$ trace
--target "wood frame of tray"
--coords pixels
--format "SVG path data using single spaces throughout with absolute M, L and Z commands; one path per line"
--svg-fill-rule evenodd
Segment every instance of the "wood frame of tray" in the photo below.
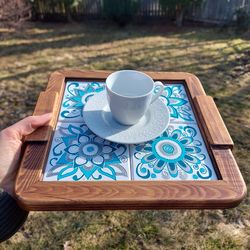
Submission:
M 46 182 L 42 180 L 44 166 L 46 162 L 54 129 L 56 125 L 66 81 L 72 79 L 91 79 L 104 81 L 111 72 L 103 71 L 86 71 L 71 70 L 67 71 L 56 71 L 50 75 L 46 90 L 40 94 L 35 108 L 34 115 L 38 115 L 53 111 L 53 117 L 49 125 L 39 129 L 25 138 L 25 149 L 17 176 L 15 187 L 16 197 L 20 206 L 29 211 L 34 210 L 44 211 L 57 210 L 90 210 L 121 209 L 222 209 L 236 206 L 242 201 L 246 194 L 246 186 L 232 153 L 233 142 L 226 128 L 218 110 L 212 98 L 206 95 L 198 78 L 190 73 L 178 72 L 145 72 L 155 80 L 170 81 L 184 81 L 186 90 L 204 140 L 218 176 L 220 180 L 202 181 L 172 181 L 112 181 L 90 182 L 70 182 L 56 181 Z

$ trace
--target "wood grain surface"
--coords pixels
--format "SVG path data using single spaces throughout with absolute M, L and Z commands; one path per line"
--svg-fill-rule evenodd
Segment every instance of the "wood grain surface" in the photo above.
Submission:
M 196 96 L 193 100 L 198 112 L 197 112 L 200 122 L 204 128 L 207 138 L 211 146 L 212 145 L 216 145 L 227 146 L 231 148 L 233 148 L 233 142 L 231 137 L 224 123 L 220 114 L 212 97 L 210 96 Z
M 19 175 L 20 180 L 16 189 L 18 190 L 17 195 L 21 204 L 25 209 L 32 210 L 86 210 L 90 209 L 94 210 L 109 209 L 192 209 L 208 208 L 210 209 L 221 208 L 226 208 L 238 205 L 245 195 L 246 190 L 244 183 L 241 178 L 236 164 L 232 156 L 228 150 L 215 150 L 216 158 L 220 168 L 224 171 L 229 167 L 231 172 L 225 176 L 225 180 L 213 181 L 131 181 L 111 182 L 107 181 L 97 182 L 49 182 L 37 181 L 42 173 L 40 167 L 44 160 L 43 156 L 45 151 L 44 143 L 34 144 L 27 146 L 27 160 L 23 163 L 23 170 Z M 227 157 L 231 155 L 231 159 Z
M 52 113 L 53 115 L 52 119 L 51 120 L 48 125 L 42 127 L 36 130 L 31 134 L 25 137 L 25 142 L 32 141 L 49 141 L 54 127 L 57 121 L 56 111 L 59 105 L 58 104 L 58 93 L 56 92 L 41 92 L 38 99 L 37 104 L 33 113 L 33 115 L 40 115 L 48 113 Z
M 43 169 L 46 162 L 50 144 L 50 140 L 27 142 L 27 146 L 20 165 L 15 187 L 16 197 L 20 205 L 27 210 L 92 210 L 115 209 L 202 209 L 207 208 L 212 209 L 233 207 L 238 205 L 246 195 L 246 187 L 236 162 L 231 151 L 232 144 L 228 143 L 229 139 L 225 137 L 225 133 L 217 137 L 213 134 L 216 130 L 213 125 L 223 127 L 224 123 L 221 119 L 213 124 L 203 112 L 207 109 L 202 106 L 206 95 L 198 78 L 192 74 L 181 72 L 147 72 L 154 80 L 171 81 L 185 81 L 187 92 L 198 121 L 201 121 L 200 127 L 209 152 L 221 179 L 216 181 L 112 181 L 90 182 L 46 182 L 42 181 L 43 173 Z M 58 71 L 50 75 L 46 93 L 58 93 L 58 100 L 53 116 L 58 117 L 59 110 L 65 87 L 65 81 L 69 79 L 89 79 L 104 80 L 111 72 L 86 71 L 73 70 L 71 71 Z M 212 114 L 216 113 L 219 118 L 216 106 L 209 101 L 208 112 L 210 112 L 210 106 L 212 106 Z M 38 110 L 40 105 L 38 100 L 37 106 Z M 201 112 L 204 116 L 199 115 Z

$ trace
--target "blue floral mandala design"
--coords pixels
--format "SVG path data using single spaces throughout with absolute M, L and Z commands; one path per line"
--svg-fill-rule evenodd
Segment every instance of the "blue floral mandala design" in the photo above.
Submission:
M 116 180 L 118 176 L 128 176 L 128 171 L 121 165 L 128 160 L 124 153 L 128 150 L 126 146 L 107 141 L 95 135 L 88 129 L 86 125 L 83 124 L 79 126 L 69 125 L 59 127 L 60 136 L 54 139 L 56 143 L 52 148 L 53 156 L 49 163 L 51 167 L 46 176 L 47 177 L 57 176 L 57 180 L 62 180 L 67 177 L 71 177 L 75 181 L 82 179 L 90 180 L 88 179 L 100 180 L 104 177 L 112 180 Z
M 137 145 L 135 149 L 137 149 L 133 156 L 141 161 L 136 167 L 136 172 L 138 176 L 144 179 L 153 178 L 157 178 L 157 175 L 161 175 L 163 179 L 167 179 L 179 177 L 181 179 L 187 179 L 187 175 L 191 175 L 193 179 L 209 179 L 212 175 L 211 169 L 202 162 L 206 159 L 206 156 L 201 152 L 202 142 L 194 139 L 197 133 L 196 129 L 190 126 L 180 127 L 177 130 L 170 126 L 167 131 L 164 132 L 162 136 L 153 141 L 151 141 L 143 145 Z
M 170 116 L 173 118 L 177 119 L 179 118 L 185 121 L 194 121 L 194 118 L 192 114 L 192 110 L 189 104 L 187 95 L 186 94 L 184 88 L 182 84 L 174 84 L 176 85 L 171 85 L 164 87 L 164 95 L 160 95 L 162 99 L 168 107 L 170 111 Z
M 74 82 L 70 82 L 69 84 L 68 82 L 66 89 L 67 93 L 63 102 L 62 106 L 65 110 L 64 109 L 61 113 L 61 117 L 64 118 L 72 118 L 83 117 L 83 108 L 88 99 L 96 93 L 100 92 L 104 90 L 104 85 L 97 82 L 85 83 Z

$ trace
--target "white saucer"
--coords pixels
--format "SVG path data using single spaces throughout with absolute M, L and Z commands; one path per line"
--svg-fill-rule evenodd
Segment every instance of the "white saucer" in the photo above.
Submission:
M 86 124 L 92 132 L 100 137 L 113 142 L 125 144 L 136 144 L 145 142 L 153 139 L 162 134 L 166 129 L 169 123 L 170 117 L 168 108 L 165 105 L 160 99 L 156 100 L 150 107 L 144 116 L 140 120 L 137 124 L 130 126 L 123 125 L 115 121 L 109 108 L 107 101 L 106 92 L 98 93 L 91 97 L 85 105 L 84 110 L 84 114 L 83 116 Z

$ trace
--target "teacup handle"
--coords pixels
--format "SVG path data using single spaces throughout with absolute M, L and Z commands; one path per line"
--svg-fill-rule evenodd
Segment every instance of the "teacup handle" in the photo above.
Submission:
M 159 88 L 159 90 L 157 90 L 157 91 L 153 96 L 151 102 L 151 104 L 157 100 L 160 95 L 161 95 L 164 90 L 164 86 L 162 82 L 158 81 L 157 81 L 155 82 L 154 83 L 154 89 Z

